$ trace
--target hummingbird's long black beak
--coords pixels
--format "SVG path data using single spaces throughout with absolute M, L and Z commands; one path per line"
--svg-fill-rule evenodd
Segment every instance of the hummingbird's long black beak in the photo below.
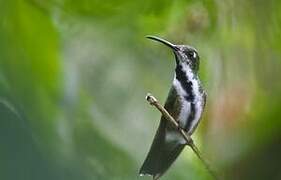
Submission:
M 162 43 L 171 48 L 175 51 L 178 51 L 179 49 L 177 46 L 169 42 L 168 41 L 158 37 L 154 36 L 152 36 L 148 35 L 147 37 L 146 35 L 146 38 L 154 40 Z

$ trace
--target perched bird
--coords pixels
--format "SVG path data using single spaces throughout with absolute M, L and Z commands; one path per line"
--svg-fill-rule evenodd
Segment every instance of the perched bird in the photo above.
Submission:
M 176 66 L 173 82 L 171 87 L 164 107 L 179 124 L 180 126 L 189 136 L 192 135 L 200 120 L 206 101 L 206 94 L 202 87 L 198 76 L 199 64 L 199 57 L 197 51 L 192 47 L 185 45 L 175 45 L 165 40 L 155 36 L 147 36 L 147 38 L 160 42 L 171 48 L 175 56 Z M 152 175 L 154 180 L 160 178 L 176 159 L 187 143 L 179 132 L 168 120 L 167 122 L 162 115 L 160 123 L 149 152 L 140 170 L 140 175 Z

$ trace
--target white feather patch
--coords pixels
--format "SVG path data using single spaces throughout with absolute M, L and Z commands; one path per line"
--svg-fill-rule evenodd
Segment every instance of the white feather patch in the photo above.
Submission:
M 200 91 L 200 82 L 198 78 L 192 71 L 188 65 L 183 64 L 182 67 L 183 73 L 184 71 L 188 80 L 192 82 L 192 87 L 194 96 L 194 100 L 193 102 L 195 105 L 195 109 L 196 109 L 194 118 L 192 121 L 190 129 L 188 131 L 189 133 L 194 131 L 193 129 L 195 128 L 199 121 L 200 120 L 203 109 L 203 101 L 204 101 L 202 93 Z M 175 75 L 173 82 L 173 84 L 177 92 L 181 98 L 182 100 L 182 106 L 179 118 L 180 125 L 183 127 L 186 125 L 188 117 L 190 114 L 191 109 L 191 105 L 190 102 L 185 101 L 184 98 L 187 95 L 185 91 L 178 80 L 177 80 Z

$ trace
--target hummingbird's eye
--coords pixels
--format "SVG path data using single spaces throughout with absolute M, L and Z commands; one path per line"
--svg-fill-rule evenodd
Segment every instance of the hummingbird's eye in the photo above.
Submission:
M 194 51 L 187 51 L 186 54 L 190 60 L 196 60 L 198 56 L 196 52 Z

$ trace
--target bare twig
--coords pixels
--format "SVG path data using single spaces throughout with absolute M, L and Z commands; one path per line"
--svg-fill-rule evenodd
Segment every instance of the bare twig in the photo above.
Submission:
M 150 94 L 147 94 L 146 99 L 149 103 L 157 108 L 162 114 L 165 118 L 167 120 L 171 122 L 178 130 L 185 140 L 186 141 L 186 145 L 188 145 L 193 151 L 203 164 L 207 170 L 213 177 L 213 178 L 217 180 L 219 179 L 215 172 L 216 171 L 213 171 L 208 162 L 203 157 L 201 153 L 197 147 L 194 143 L 191 137 L 186 134 L 184 130 L 180 127 L 178 123 L 167 111 L 157 100 L 155 97 Z

